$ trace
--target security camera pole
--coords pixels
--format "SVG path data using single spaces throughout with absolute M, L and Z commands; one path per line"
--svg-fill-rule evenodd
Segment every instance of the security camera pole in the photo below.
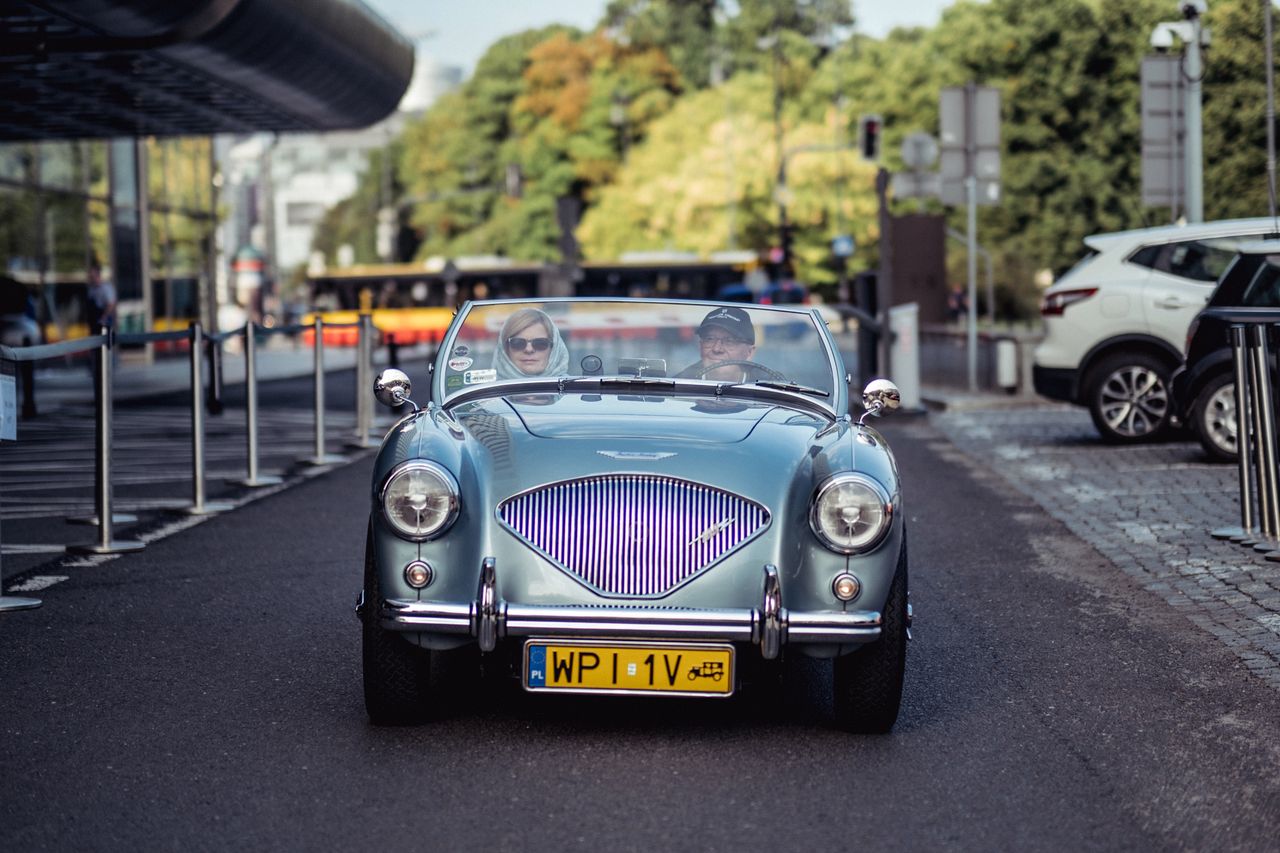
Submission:
M 1183 133 L 1183 172 L 1185 188 L 1185 215 L 1188 222 L 1194 223 L 1203 222 L 1203 152 L 1202 141 L 1201 84 L 1204 72 L 1202 50 L 1209 42 L 1209 32 L 1201 25 L 1201 17 L 1207 10 L 1206 0 L 1178 0 L 1177 8 L 1184 20 L 1158 23 L 1150 38 L 1151 45 L 1158 51 L 1165 51 L 1173 46 L 1175 36 L 1184 44 L 1184 50 L 1180 67 L 1180 87 L 1183 94 L 1182 115 Z
M 1201 89 L 1203 70 L 1201 54 L 1201 35 L 1200 14 L 1206 9 L 1203 0 L 1185 1 L 1180 5 L 1192 38 L 1187 39 L 1185 52 L 1187 85 L 1186 120 L 1187 215 L 1190 222 L 1197 223 L 1203 221 L 1203 191 Z

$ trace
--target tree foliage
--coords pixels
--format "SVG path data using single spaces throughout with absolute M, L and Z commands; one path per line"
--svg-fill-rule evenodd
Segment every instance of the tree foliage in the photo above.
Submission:
M 762 251 L 777 243 L 780 200 L 794 226 L 799 275 L 817 284 L 830 281 L 828 242 L 839 230 L 852 233 L 860 246 L 854 268 L 877 264 L 874 167 L 837 148 L 851 143 L 859 114 L 884 116 L 881 166 L 902 172 L 899 144 L 913 131 L 937 134 L 939 89 L 972 80 L 1002 92 L 1002 195 L 1000 204 L 980 209 L 979 241 L 993 254 L 1005 302 L 1026 313 L 1034 307 L 1036 271 L 1060 272 L 1077 260 L 1083 235 L 1167 222 L 1171 212 L 1141 206 L 1139 66 L 1156 23 L 1176 16 L 1167 0 L 1056 0 L 1052 3 L 960 0 L 946 9 L 937 27 L 897 29 L 881 40 L 855 34 L 848 0 L 613 0 L 595 33 L 556 27 L 516 34 L 493 45 L 462 90 L 443 99 L 406 132 L 399 167 L 425 253 L 498 252 L 529 259 L 558 259 L 557 198 L 574 197 L 587 208 L 577 234 L 586 257 L 610 258 L 628 250 L 669 248 L 707 252 L 733 245 Z M 1215 0 L 1204 21 L 1213 33 L 1203 80 L 1206 219 L 1267 212 L 1265 96 L 1261 11 L 1253 0 Z M 501 192 L 511 166 L 524 176 L 519 198 Z M 965 212 L 927 203 L 962 229 Z M 787 159 L 787 190 L 776 191 L 781 156 Z M 892 201 L 893 212 L 914 212 L 919 201 Z M 964 256 L 957 250 L 950 259 L 958 273 Z

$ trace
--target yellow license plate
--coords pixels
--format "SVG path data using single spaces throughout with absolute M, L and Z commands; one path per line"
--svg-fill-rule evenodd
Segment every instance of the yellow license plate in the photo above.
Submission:
M 660 693 L 668 695 L 729 696 L 734 690 L 734 648 L 730 645 L 646 643 L 640 644 L 579 642 L 560 640 L 530 640 L 525 643 L 524 664 L 524 682 L 527 690 L 597 693 Z

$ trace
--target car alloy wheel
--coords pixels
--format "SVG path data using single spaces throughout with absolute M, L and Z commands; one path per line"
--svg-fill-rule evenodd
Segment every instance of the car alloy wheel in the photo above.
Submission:
M 1115 442 L 1130 442 L 1152 438 L 1167 425 L 1170 409 L 1167 373 L 1156 360 L 1132 355 L 1128 358 L 1109 360 L 1097 373 L 1102 377 L 1094 386 L 1090 406 L 1094 421 L 1104 439 Z
M 1234 381 L 1230 375 L 1222 375 L 1209 382 L 1196 400 L 1193 412 L 1194 428 L 1202 446 L 1209 457 L 1217 461 L 1230 462 L 1236 459 L 1238 452 L 1238 423 Z

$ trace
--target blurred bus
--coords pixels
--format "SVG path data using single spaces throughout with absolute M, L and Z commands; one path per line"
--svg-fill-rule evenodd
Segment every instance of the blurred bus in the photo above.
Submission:
M 320 316 L 327 324 L 355 324 L 361 311 L 372 312 L 374 326 L 401 345 L 440 341 L 456 307 L 468 300 L 561 296 L 640 297 L 718 299 L 742 284 L 757 262 L 753 252 L 724 253 L 705 259 L 680 253 L 628 253 L 616 261 L 586 261 L 570 272 L 560 265 L 535 262 L 521 262 L 490 256 L 466 257 L 412 264 L 360 265 L 311 275 L 308 280 L 311 312 L 300 318 L 303 325 Z M 325 329 L 325 343 L 340 346 L 355 345 L 355 328 Z

